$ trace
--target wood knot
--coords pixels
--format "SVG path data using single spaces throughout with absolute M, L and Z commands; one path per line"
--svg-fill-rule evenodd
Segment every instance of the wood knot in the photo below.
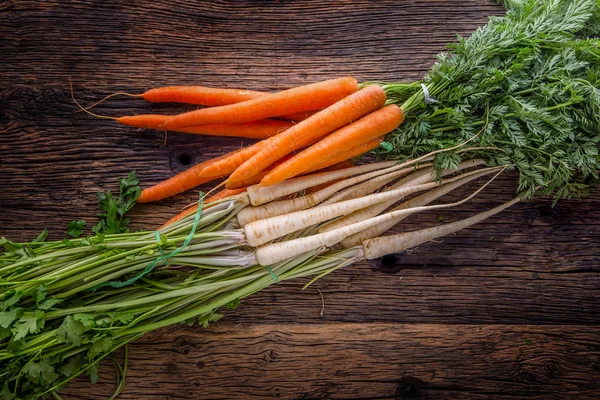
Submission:
M 179 353 L 182 354 L 187 355 L 191 351 L 191 347 L 188 342 L 186 338 L 182 336 L 180 336 L 174 340 L 174 350 Z
M 528 370 L 524 369 L 518 371 L 516 375 L 516 379 L 520 382 L 525 383 L 538 383 L 541 381 L 540 380 L 536 374 Z
M 399 272 L 403 269 L 402 264 L 400 261 L 401 254 L 389 254 L 382 257 L 368 261 L 372 269 L 387 274 L 395 274 Z
M 268 363 L 273 363 L 278 361 L 278 355 L 276 351 L 274 350 L 271 350 L 267 351 L 263 358 L 264 361 Z
M 178 149 L 172 152 L 170 156 L 170 166 L 173 171 L 182 171 L 187 169 L 191 166 L 199 163 L 201 159 L 201 155 L 194 147 L 189 147 L 184 149 Z
M 564 373 L 562 368 L 558 362 L 554 361 L 549 361 L 545 363 L 544 362 L 543 368 L 547 377 L 550 379 L 557 379 L 561 377 Z
M 426 400 L 429 398 L 428 394 L 426 390 L 426 386 L 425 382 L 415 378 L 411 377 L 403 377 L 400 381 L 397 388 L 396 393 L 394 397 L 395 400 Z

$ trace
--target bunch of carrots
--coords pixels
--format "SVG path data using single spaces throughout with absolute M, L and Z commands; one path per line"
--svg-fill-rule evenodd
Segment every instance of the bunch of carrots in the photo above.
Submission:
M 117 122 L 133 127 L 159 129 L 199 134 L 244 137 L 262 140 L 250 146 L 199 164 L 181 173 L 142 191 L 138 201 L 143 203 L 156 201 L 170 197 L 208 182 L 223 178 L 225 189 L 209 200 L 219 199 L 240 193 L 250 185 L 271 186 L 287 179 L 336 166 L 347 166 L 344 162 L 378 147 L 381 137 L 398 127 L 404 119 L 403 110 L 395 104 L 385 105 L 387 99 L 384 89 L 378 85 L 366 85 L 360 89 L 357 80 L 351 77 L 342 77 L 297 87 L 275 93 L 269 93 L 235 89 L 219 89 L 196 86 L 175 86 L 152 89 L 140 95 L 128 95 L 142 98 L 151 102 L 175 102 L 201 105 L 206 107 L 174 116 L 158 115 L 139 115 L 114 118 Z M 192 207 L 173 220 L 194 211 Z

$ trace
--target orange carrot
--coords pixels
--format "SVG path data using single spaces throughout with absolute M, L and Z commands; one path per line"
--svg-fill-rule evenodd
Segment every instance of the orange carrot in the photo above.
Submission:
M 271 137 L 271 138 L 263 140 L 248 147 L 243 148 L 234 152 L 229 153 L 227 157 L 220 157 L 213 160 L 214 162 L 209 165 L 203 170 L 203 174 L 214 176 L 222 174 L 229 174 L 237 169 L 238 167 L 255 154 L 275 137 Z
M 237 181 L 227 181 L 225 185 L 226 189 L 235 189 L 241 187 L 245 187 L 260 183 L 261 179 L 265 176 L 271 171 L 265 170 L 260 172 L 254 176 L 250 178 Z
M 294 114 L 284 115 L 277 118 L 296 122 L 300 122 L 310 117 L 315 114 L 319 111 L 322 111 L 320 110 L 312 110 L 314 111 L 310 111 L 295 113 Z M 330 105 L 333 104 L 332 102 Z
M 343 153 L 339 153 L 328 160 L 327 161 L 315 166 L 304 172 L 304 174 L 320 170 L 341 162 L 345 160 L 348 160 L 359 155 L 363 154 L 376 148 L 380 145 L 380 139 L 378 138 L 364 143 L 349 150 Z
M 403 122 L 403 110 L 398 106 L 393 104 L 375 111 L 348 125 L 330 134 L 314 145 L 303 151 L 284 163 L 275 168 L 261 180 L 261 185 L 269 186 L 293 177 L 309 169 L 314 165 L 318 165 L 339 153 L 349 150 L 361 144 L 384 135 L 398 127 Z
M 249 147 L 231 152 L 221 156 L 196 165 L 189 169 L 151 187 L 142 190 L 137 202 L 142 203 L 156 201 L 173 196 L 207 182 L 226 176 L 234 170 L 242 163 L 262 147 L 265 141 L 261 141 Z
M 207 204 L 235 195 L 239 194 L 245 191 L 247 187 L 243 187 L 233 190 L 225 189 L 206 199 L 203 203 Z M 196 204 L 188 208 L 176 215 L 170 219 L 159 228 L 159 230 L 170 224 L 177 221 L 190 214 L 194 212 L 198 209 L 198 204 Z
M 175 195 L 197 186 L 225 176 L 227 175 L 215 176 L 202 176 L 201 168 L 196 168 L 201 165 L 196 165 L 196 166 L 155 185 L 149 188 L 143 189 L 137 201 L 139 203 L 146 203 L 161 200 Z
M 239 181 L 227 181 L 225 187 L 228 189 L 235 189 L 241 187 L 246 187 L 254 184 L 258 184 L 264 176 L 265 176 L 276 167 L 286 161 L 292 158 L 294 155 L 289 155 L 284 157 L 265 169 L 254 176 L 250 178 Z
M 264 120 L 237 124 L 217 124 L 177 129 L 173 131 L 188 133 L 213 136 L 225 136 L 264 139 L 275 135 L 293 126 L 293 122 L 270 119 Z M 147 114 L 120 117 L 114 119 L 120 123 L 129 126 L 150 129 L 162 129 L 161 126 L 168 116 L 164 115 Z
M 268 144 L 255 155 L 241 165 L 229 178 L 234 181 L 249 178 L 292 151 L 303 147 L 381 107 L 386 101 L 385 91 L 379 85 L 370 85 L 323 110 L 269 140 Z
M 117 117 L 117 118 L 108 117 L 111 119 L 113 119 L 121 124 L 133 127 L 148 129 L 160 129 L 159 127 L 163 124 L 165 120 L 168 116 L 164 115 L 150 114 L 140 114 L 140 115 Z
M 233 104 L 265 96 L 270 93 L 247 90 L 233 89 L 222 89 L 200 86 L 169 86 L 165 87 L 151 89 L 140 95 L 143 98 L 147 101 L 155 103 L 164 102 L 169 102 L 193 104 L 208 106 L 221 106 Z
M 224 106 L 200 109 L 168 118 L 163 125 L 165 129 L 174 129 L 192 126 L 226 123 L 243 123 L 300 112 L 319 109 L 327 106 L 341 99 L 358 90 L 358 83 L 355 78 L 347 77 L 315 83 L 286 90 L 239 103 Z
M 133 94 L 121 92 L 114 93 L 89 106 L 84 109 L 86 111 L 90 109 L 112 97 L 122 95 L 138 98 L 143 98 L 150 102 L 170 102 L 192 104 L 208 106 L 221 106 L 233 104 L 269 95 L 269 92 L 264 92 L 236 89 L 221 89 L 199 86 L 170 86 L 151 89 L 141 94 Z M 317 111 L 307 111 L 288 115 L 282 115 L 281 119 L 297 122 L 304 120 Z

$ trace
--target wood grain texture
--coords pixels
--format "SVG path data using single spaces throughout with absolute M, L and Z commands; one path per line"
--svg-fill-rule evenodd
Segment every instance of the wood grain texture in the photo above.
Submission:
M 600 329 L 572 326 L 495 325 L 491 326 L 381 323 L 368 324 L 292 325 L 271 324 L 249 325 L 223 323 L 206 331 L 183 328 L 165 330 L 146 336 L 131 346 L 130 369 L 130 382 L 120 398 L 175 399 L 403 399 L 557 399 L 597 399 L 600 394 L 595 378 L 600 370 L 600 348 L 596 345 Z M 71 385 L 65 394 L 71 399 L 103 399 L 110 395 L 114 382 L 110 365 L 106 363 L 99 390 L 85 391 L 88 385 L 83 378 Z
M 400 389 L 413 382 L 420 399 L 549 398 L 599 398 L 591 383 L 600 379 L 597 354 L 599 348 L 600 300 L 600 191 L 581 201 L 562 201 L 552 209 L 547 199 L 520 204 L 479 225 L 436 243 L 429 243 L 391 260 L 358 264 L 324 278 L 305 291 L 300 290 L 305 281 L 286 282 L 242 301 L 242 306 L 210 330 L 175 328 L 153 333 L 132 347 L 129 385 L 124 398 L 193 398 L 212 399 L 253 398 L 412 398 Z M 165 133 L 128 128 L 78 112 L 70 97 L 69 78 L 73 79 L 74 95 L 87 105 L 114 91 L 138 92 L 165 84 L 198 84 L 272 91 L 347 74 L 366 80 L 401 81 L 419 79 L 456 33 L 467 34 L 503 10 L 489 0 L 468 0 L 459 2 L 436 0 L 376 1 L 173 1 L 165 2 L 0 1 L 0 234 L 15 240 L 30 240 L 46 225 L 55 240 L 63 236 L 69 221 L 78 218 L 94 221 L 96 210 L 95 191 L 116 188 L 116 180 L 135 168 L 144 185 L 151 185 L 189 167 L 180 162 L 190 155 L 191 165 L 252 142 L 235 138 L 216 138 L 174 133 Z M 414 215 L 395 230 L 412 230 L 465 217 L 509 199 L 516 191 L 514 175 L 506 174 L 472 202 L 451 211 Z M 194 191 L 158 203 L 138 206 L 132 211 L 133 228 L 153 229 L 197 197 Z M 149 105 L 139 100 L 116 98 L 94 109 L 99 114 L 116 116 L 143 113 L 173 113 L 189 108 L 170 105 Z M 82 380 L 68 388 L 66 398 L 101 398 L 113 388 L 109 381 L 92 388 Z M 544 375 L 546 361 L 559 366 L 560 376 Z M 449 201 L 467 195 L 477 184 L 447 196 Z M 527 354 L 522 369 L 516 348 Z M 324 294 L 325 312 L 320 316 L 322 304 L 317 288 Z M 183 338 L 194 345 L 176 345 Z

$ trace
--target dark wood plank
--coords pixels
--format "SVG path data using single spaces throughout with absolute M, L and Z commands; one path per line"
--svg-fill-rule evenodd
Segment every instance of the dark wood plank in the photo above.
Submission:
M 145 337 L 132 345 L 127 384 L 121 399 L 274 399 L 453 399 L 561 399 L 597 399 L 600 395 L 597 382 L 600 377 L 600 329 L 581 326 L 482 326 L 380 323 L 367 325 L 350 323 L 319 326 L 267 324 L 235 325 L 224 323 L 206 330 L 183 328 L 161 330 Z M 91 389 L 89 383 L 82 379 L 72 383 L 64 392 L 65 397 L 71 399 L 105 399 L 114 389 L 113 369 L 107 363 L 100 383 Z
M 123 2 L 117 1 L 86 2 L 70 0 L 66 1 L 6 1 L 2 3 L 3 17 L 1 52 L 9 63 L 0 77 L 6 83 L 51 88 L 64 87 L 70 75 L 78 83 L 104 91 L 116 89 L 138 90 L 151 85 L 203 83 L 237 85 L 265 90 L 279 88 L 325 77 L 353 74 L 362 80 L 417 79 L 432 61 L 432 56 L 459 33 L 468 34 L 479 24 L 484 24 L 488 15 L 501 12 L 501 8 L 489 0 L 465 0 L 458 7 L 448 0 L 403 1 L 401 7 L 395 1 L 284 1 L 216 1 L 194 2 L 179 0 L 147 3 L 142 1 Z

